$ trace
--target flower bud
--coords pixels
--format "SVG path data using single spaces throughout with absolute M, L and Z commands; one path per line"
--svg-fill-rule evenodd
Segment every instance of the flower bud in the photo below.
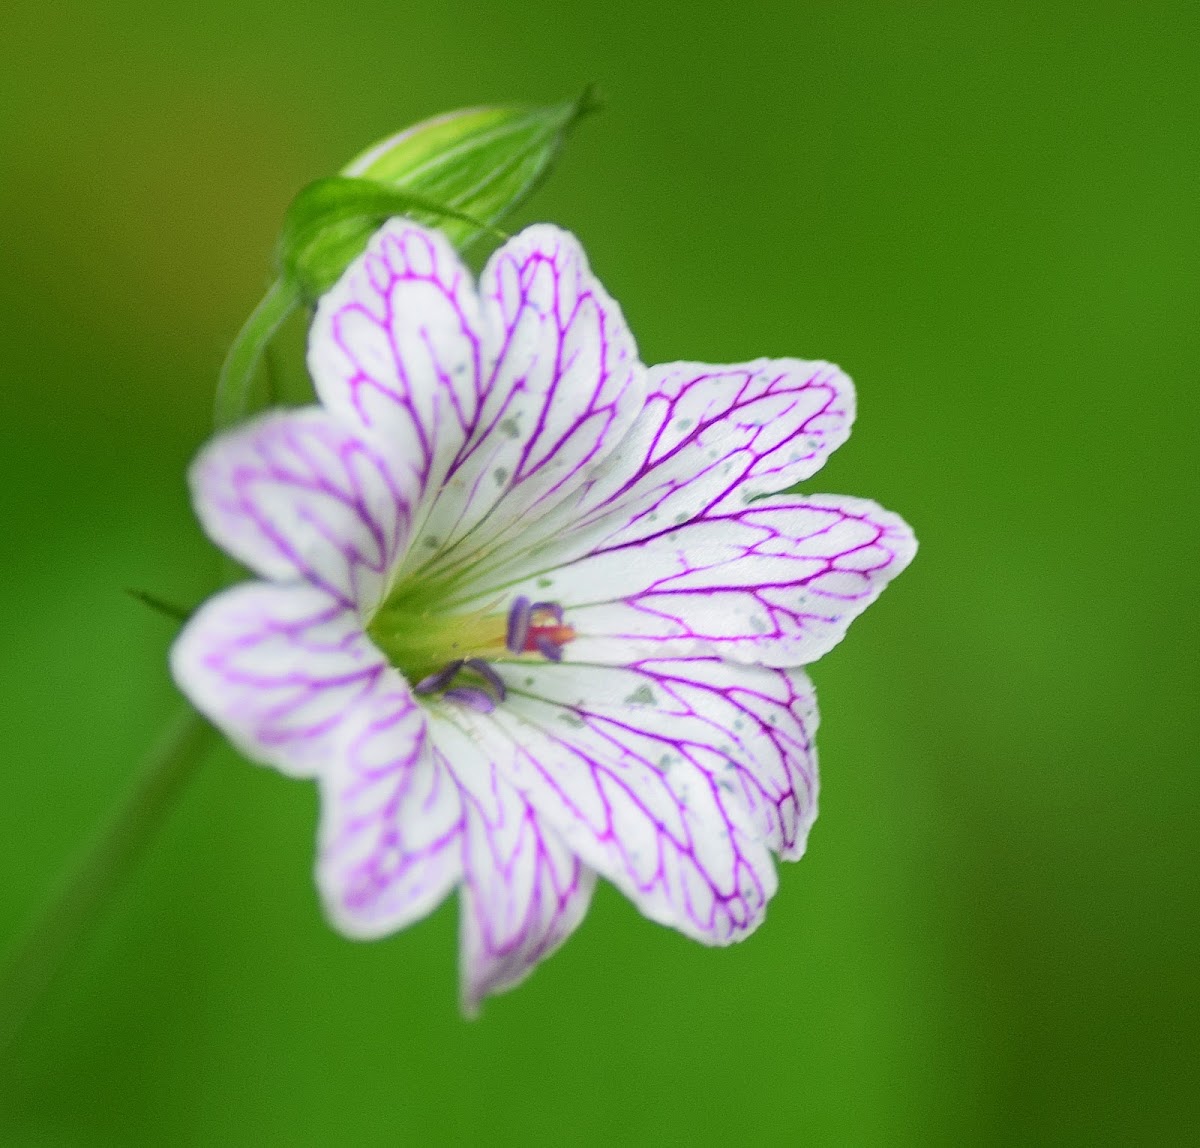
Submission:
M 461 251 L 525 199 L 546 175 L 573 123 L 600 106 L 590 87 L 577 100 L 543 107 L 488 107 L 452 112 L 418 124 L 367 149 L 336 177 L 320 180 L 302 190 L 290 206 L 276 247 L 279 277 L 239 332 L 224 362 L 218 382 L 214 418 L 217 430 L 238 423 L 263 405 L 252 393 L 256 371 L 268 343 L 301 301 L 312 302 L 332 286 L 386 219 L 400 214 L 442 230 Z
M 402 214 L 443 231 L 455 246 L 462 250 L 496 224 L 534 189 L 554 160 L 571 125 L 596 106 L 590 90 L 574 101 L 545 107 L 488 107 L 453 112 L 422 122 L 367 149 L 334 179 L 322 180 L 304 189 L 291 204 L 277 253 L 283 275 L 294 280 L 302 293 L 313 299 L 331 287 L 386 218 Z

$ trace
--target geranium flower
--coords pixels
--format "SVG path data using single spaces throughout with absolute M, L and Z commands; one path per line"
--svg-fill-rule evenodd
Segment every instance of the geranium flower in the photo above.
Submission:
M 204 604 L 177 641 L 171 656 L 177 684 L 250 757 L 296 777 L 315 777 L 322 793 L 316 878 L 331 923 L 349 937 L 375 938 L 415 922 L 459 888 L 462 1001 L 466 1010 L 519 981 L 570 934 L 585 914 L 597 873 L 615 884 L 646 916 L 711 946 L 740 940 L 758 926 L 777 884 L 773 858 L 798 859 L 816 812 L 815 698 L 802 666 L 826 653 L 916 550 L 909 527 L 873 503 L 844 496 L 773 494 L 811 476 L 847 437 L 855 408 L 851 382 L 833 365 L 786 359 L 727 366 L 675 363 L 644 369 L 619 309 L 592 275 L 577 240 L 550 225 L 533 226 L 504 245 L 487 264 L 478 288 L 442 234 L 394 219 L 317 306 L 307 358 L 321 406 L 269 413 L 210 442 L 190 472 L 196 508 L 209 537 L 263 579 L 233 587 Z

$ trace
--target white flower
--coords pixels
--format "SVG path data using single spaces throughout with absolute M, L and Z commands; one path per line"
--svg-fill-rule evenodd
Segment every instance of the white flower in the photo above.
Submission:
M 317 881 L 331 922 L 346 935 L 369 939 L 407 926 L 460 888 L 463 1007 L 517 983 L 582 920 L 597 872 L 621 889 L 645 915 L 710 945 L 740 940 L 759 924 L 777 881 L 772 856 L 799 858 L 816 811 L 815 696 L 801 667 L 822 655 L 913 556 L 916 542 L 904 522 L 872 503 L 842 496 L 773 494 L 810 477 L 848 434 L 855 405 L 850 381 L 832 365 L 775 359 L 722 367 L 678 363 L 643 369 L 619 309 L 594 278 L 574 237 L 545 224 L 530 228 L 497 251 L 477 286 L 441 234 L 397 219 L 382 229 L 316 311 L 308 362 L 322 406 L 270 413 L 211 442 L 191 473 L 196 508 L 210 537 L 264 579 L 232 588 L 204 605 L 178 640 L 171 658 L 178 685 L 248 756 L 321 785 Z

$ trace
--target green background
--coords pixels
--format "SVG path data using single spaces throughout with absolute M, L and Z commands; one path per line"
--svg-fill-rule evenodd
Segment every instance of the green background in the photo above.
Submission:
M 814 671 L 822 698 L 823 809 L 806 860 L 786 868 L 765 928 L 734 950 L 708 951 L 645 921 L 608 887 L 568 946 L 474 1024 L 456 1013 L 455 906 L 381 944 L 344 942 L 322 923 L 311 882 L 315 792 L 219 750 L 205 763 L 138 869 L 0 1061 L 0 1143 L 17 1145 L 1185 1143 L 1198 1128 L 1196 681 L 1200 7 L 1190 3 L 331 3 L 8 2 L 0 19 L 0 507 L 4 559 L 0 569 L 0 938 L 13 936 L 115 798 L 176 703 L 163 666 L 172 626 L 123 595 L 128 585 L 193 602 L 216 570 L 186 501 L 182 470 L 207 433 L 212 389 L 224 349 L 265 285 L 272 240 L 291 195 L 377 138 L 432 113 L 479 102 L 559 100 L 598 80 L 610 105 L 579 129 L 553 179 L 524 213 L 575 229 L 630 321 L 645 360 L 826 356 L 846 366 L 860 387 L 860 425 L 815 487 L 877 498 L 912 522 L 923 544 L 915 564 Z

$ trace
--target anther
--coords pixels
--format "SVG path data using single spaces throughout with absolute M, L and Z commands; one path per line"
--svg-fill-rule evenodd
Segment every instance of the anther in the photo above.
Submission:
M 533 603 L 525 595 L 516 597 L 510 606 L 507 624 L 506 645 L 509 652 L 514 654 L 539 653 L 550 661 L 562 661 L 564 645 L 575 637 L 575 630 L 564 622 L 564 611 L 558 602 L 541 601 Z
M 519 595 L 513 602 L 510 608 L 507 622 L 506 645 L 510 653 L 519 654 L 525 650 L 533 606 L 532 608 L 529 598 Z
M 463 660 L 459 659 L 448 664 L 440 670 L 424 678 L 413 687 L 414 692 L 421 695 L 432 694 L 441 690 L 450 684 L 465 664 Z
M 445 699 L 458 702 L 477 712 L 484 714 L 492 713 L 496 707 L 496 700 L 486 691 L 481 688 L 473 686 L 456 686 L 446 690 L 443 695 Z
M 506 699 L 507 691 L 504 681 L 496 670 L 486 662 L 478 658 L 467 658 L 464 665 L 479 675 L 494 691 L 498 701 L 502 702 Z
M 561 626 L 563 622 L 563 610 L 560 604 L 553 602 L 536 602 L 530 608 L 530 616 L 548 612 L 555 620 L 556 624 Z

